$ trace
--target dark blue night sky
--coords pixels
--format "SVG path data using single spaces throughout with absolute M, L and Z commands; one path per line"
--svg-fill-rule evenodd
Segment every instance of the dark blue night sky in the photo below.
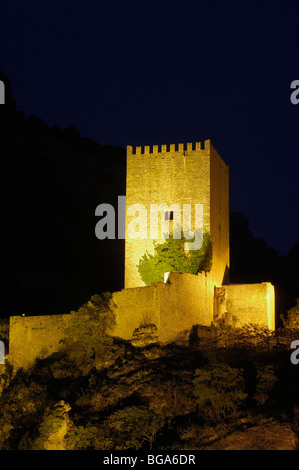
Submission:
M 250 221 L 250 227 L 255 237 L 263 237 L 269 245 L 286 255 L 299 239 L 298 207 L 299 203 L 299 107 L 290 103 L 291 82 L 299 78 L 298 44 L 299 34 L 298 20 L 299 4 L 294 2 L 183 2 L 147 1 L 105 2 L 93 0 L 75 1 L 1 1 L 1 43 L 0 68 L 10 79 L 18 109 L 27 115 L 37 115 L 50 126 L 77 127 L 82 135 L 91 137 L 101 144 L 121 145 L 146 145 L 201 141 L 209 138 L 230 168 L 230 209 L 244 212 Z

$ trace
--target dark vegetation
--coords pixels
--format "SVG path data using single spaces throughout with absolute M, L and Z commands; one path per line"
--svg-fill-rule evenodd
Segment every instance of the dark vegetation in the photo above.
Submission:
M 11 95 L 8 81 L 0 72 L 0 77 L 6 84 L 6 104 L 0 108 L 1 170 L 0 174 L 1 200 L 1 216 L 0 251 L 2 275 L 2 299 L 0 316 L 16 315 L 24 313 L 28 315 L 64 313 L 78 307 L 94 293 L 100 290 L 118 291 L 123 285 L 123 259 L 124 245 L 123 240 L 98 240 L 95 235 L 95 208 L 102 203 L 111 203 L 116 209 L 118 195 L 125 195 L 125 149 L 118 147 L 100 145 L 88 138 L 82 137 L 74 126 L 63 130 L 55 126 L 51 128 L 34 115 L 27 119 L 18 111 Z
M 153 339 L 150 327 L 148 338 L 145 334 L 137 347 L 138 331 L 133 342 L 110 337 L 109 330 L 115 320 L 108 306 L 109 293 L 93 297 L 76 312 L 75 319 L 69 327 L 62 350 L 45 359 L 37 359 L 34 366 L 26 371 L 20 369 L 13 378 L 9 365 L 1 376 L 0 401 L 0 449 L 7 449 L 64 449 L 68 450 L 91 449 L 105 450 L 122 449 L 176 449 L 225 449 L 230 439 L 270 421 L 271 428 L 279 426 L 279 444 L 282 448 L 299 437 L 299 377 L 297 367 L 290 362 L 290 345 L 292 340 L 298 338 L 298 329 L 294 327 L 294 316 L 299 317 L 299 310 L 296 306 L 284 320 L 285 327 L 273 333 L 264 328 L 250 326 L 237 330 L 223 326 L 217 341 L 210 345 L 192 339 L 162 346 Z M 262 427 L 258 445 L 262 450 L 268 435 Z

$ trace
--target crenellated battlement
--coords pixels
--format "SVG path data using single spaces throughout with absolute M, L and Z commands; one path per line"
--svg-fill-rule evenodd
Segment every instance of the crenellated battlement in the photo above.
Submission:
M 134 147 L 129 145 L 127 147 L 127 155 L 147 155 L 168 154 L 172 154 L 176 152 L 197 152 L 203 150 L 209 150 L 211 145 L 210 139 L 203 142 L 187 143 L 179 143 L 167 145 L 138 146 Z

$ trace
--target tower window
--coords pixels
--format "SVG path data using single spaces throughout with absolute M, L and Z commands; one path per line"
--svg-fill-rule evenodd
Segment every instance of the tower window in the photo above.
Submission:
M 173 211 L 167 212 L 169 211 L 165 212 L 165 220 L 173 220 L 173 216 L 174 212 Z

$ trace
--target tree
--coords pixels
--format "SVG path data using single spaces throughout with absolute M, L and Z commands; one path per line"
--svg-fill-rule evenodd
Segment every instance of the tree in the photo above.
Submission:
M 281 317 L 283 324 L 284 328 L 289 329 L 298 329 L 299 327 L 299 298 L 297 298 L 296 301 L 296 305 L 287 311 L 287 313 L 286 318 L 283 314 Z
M 66 435 L 65 438 L 66 445 L 68 450 L 108 450 L 112 448 L 113 442 L 111 438 L 108 438 L 104 435 L 108 432 L 102 426 L 97 425 L 97 426 L 88 423 L 84 426 L 71 426 L 71 428 Z
M 106 423 L 111 430 L 115 440 L 115 450 L 121 450 L 133 448 L 137 450 L 142 447 L 144 443 L 149 442 L 151 448 L 156 434 L 162 426 L 163 422 L 161 418 L 143 406 L 134 406 L 130 407 L 127 407 L 110 415 Z
M 65 437 L 69 428 L 71 425 L 71 421 L 68 414 L 71 408 L 70 405 L 62 400 L 56 404 L 55 404 L 53 408 L 50 408 L 45 411 L 43 419 L 39 427 L 39 436 L 35 440 L 32 446 L 33 450 L 66 450 Z
M 189 273 L 196 274 L 200 271 L 210 271 L 212 264 L 212 246 L 209 234 L 204 231 L 203 238 L 203 244 L 200 250 L 195 250 L 185 251 L 185 243 L 191 241 L 184 237 L 183 233 L 181 233 L 181 239 L 174 239 L 172 233 L 162 244 L 154 240 L 154 248 L 155 254 L 153 255 L 146 252 L 141 258 L 137 267 L 140 275 L 143 281 L 146 285 L 150 285 L 155 282 L 163 282 L 165 272 L 176 272 L 181 273 L 185 272 Z
M 274 385 L 277 380 L 278 380 L 275 374 L 273 365 L 262 366 L 257 368 L 257 385 L 256 390 L 255 399 L 260 405 L 264 405 L 264 404 L 269 398 Z
M 198 408 L 198 413 L 215 422 L 230 415 L 234 414 L 237 410 L 244 402 L 248 395 L 244 392 L 245 386 L 242 369 L 232 368 L 224 363 L 213 367 L 209 366 L 195 371 L 194 388 L 194 395 L 196 399 Z
M 67 328 L 65 329 L 66 337 L 64 340 L 64 344 L 68 357 L 83 368 L 92 362 L 95 367 L 99 361 L 101 365 L 105 360 L 105 354 L 108 347 L 113 341 L 109 334 L 115 323 L 114 315 L 110 307 L 111 294 L 107 292 L 100 295 L 93 295 L 89 301 L 79 308 L 77 312 L 71 312 L 71 316 Z

